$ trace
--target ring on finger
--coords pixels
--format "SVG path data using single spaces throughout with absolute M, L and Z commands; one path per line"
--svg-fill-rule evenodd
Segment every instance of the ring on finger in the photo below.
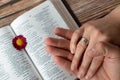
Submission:
M 83 37 L 82 37 L 80 41 L 78 42 L 81 43 L 87 46 L 89 42 L 87 38 Z

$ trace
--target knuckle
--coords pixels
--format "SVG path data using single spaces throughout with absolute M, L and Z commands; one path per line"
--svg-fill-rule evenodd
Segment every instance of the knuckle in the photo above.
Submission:
M 101 41 L 110 41 L 110 37 L 106 35 L 106 33 L 100 29 L 95 28 L 95 30 L 94 28 L 92 33 L 96 36 L 94 37 L 99 37 L 97 36 L 101 37 L 98 39 Z
M 104 47 L 105 43 L 101 42 L 98 42 L 96 45 L 96 47 L 100 49 Z
M 92 56 L 88 51 L 86 54 L 86 56 L 88 59 L 92 59 L 93 58 L 93 54 Z

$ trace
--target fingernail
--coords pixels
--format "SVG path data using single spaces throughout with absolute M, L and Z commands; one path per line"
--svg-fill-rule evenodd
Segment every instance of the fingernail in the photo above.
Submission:
M 71 48 L 71 53 L 74 54 L 75 50 L 74 51 L 74 47 Z

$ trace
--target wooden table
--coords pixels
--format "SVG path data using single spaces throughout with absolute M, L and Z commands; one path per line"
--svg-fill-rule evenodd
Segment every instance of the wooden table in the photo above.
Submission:
M 71 8 L 73 12 L 78 19 L 81 23 L 84 23 L 90 20 L 99 18 L 105 16 L 107 14 L 117 6 L 120 5 L 120 0 L 66 0 Z M 44 1 L 45 0 L 0 0 L 0 27 L 2 27 L 11 23 L 15 18 L 28 10 Z

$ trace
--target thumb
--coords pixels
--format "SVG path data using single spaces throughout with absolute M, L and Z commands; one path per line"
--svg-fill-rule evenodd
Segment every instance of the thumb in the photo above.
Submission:
M 120 60 L 120 47 L 117 46 L 109 43 L 100 42 L 98 43 L 97 43 L 93 49 L 91 51 L 91 55 L 92 57 L 103 56 L 110 58 L 119 58 Z

